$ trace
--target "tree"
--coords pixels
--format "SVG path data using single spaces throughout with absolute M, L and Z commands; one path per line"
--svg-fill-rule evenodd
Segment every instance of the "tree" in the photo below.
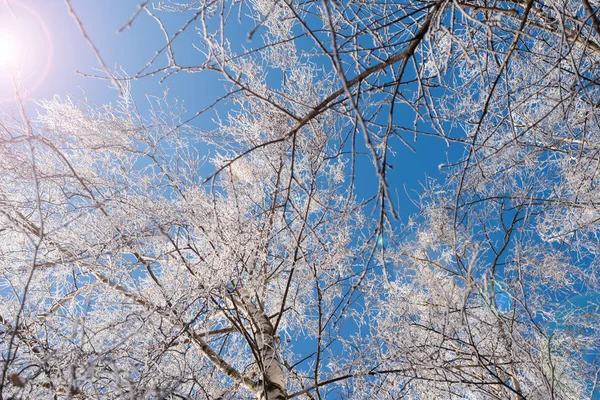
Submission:
M 222 1 L 143 4 L 126 26 L 146 12 L 166 34 L 166 65 L 156 58 L 131 78 L 106 69 L 106 77 L 120 92 L 119 106 L 94 106 L 89 103 L 56 99 L 41 103 L 42 116 L 32 121 L 19 101 L 20 118 L 5 117 L 0 135 L 0 236 L 2 371 L 0 395 L 4 398 L 406 398 L 577 399 L 595 396 L 598 371 L 598 229 L 597 183 L 598 177 L 600 28 L 595 3 L 542 1 L 455 2 L 277 2 L 256 0 L 248 4 Z M 405 133 L 435 136 L 464 148 L 464 155 L 443 166 L 444 179 L 426 182 L 416 202 L 421 212 L 405 223 L 397 222 L 388 170 L 398 145 L 412 146 Z M 181 72 L 219 74 L 227 80 L 226 91 L 210 108 L 187 117 L 182 106 L 170 98 L 153 98 L 149 117 L 142 117 L 129 87 L 138 79 Z M 199 28 L 203 58 L 197 65 L 180 65 L 175 48 L 182 31 Z M 363 154 L 370 158 L 379 186 L 372 200 L 361 191 L 355 168 Z M 201 131 L 189 125 L 192 119 L 215 110 L 225 110 L 227 119 L 216 119 L 215 129 Z M 252 40 L 241 53 L 229 33 L 238 18 Z M 190 15 L 177 33 L 168 33 L 169 11 Z M 85 27 L 67 0 L 66 4 L 86 38 Z M 399 114 L 411 108 L 413 125 Z
M 284 356 L 279 341 L 317 335 L 321 354 L 342 324 L 354 289 L 346 282 L 363 273 L 353 266 L 362 256 L 355 252 L 364 240 L 357 238 L 360 210 L 338 185 L 343 175 L 337 160 L 326 161 L 328 143 L 308 140 L 258 151 L 234 164 L 210 187 L 200 185 L 201 146 L 195 133 L 176 127 L 177 110 L 157 109 L 151 124 L 141 125 L 131 109 L 79 109 L 71 102 L 45 102 L 46 113 L 31 131 L 5 142 L 3 189 L 3 262 L 5 302 L 2 307 L 6 352 L 14 357 L 3 374 L 17 377 L 26 386 L 21 396 L 44 397 L 54 393 L 136 398 L 175 392 L 183 396 L 234 396 L 242 387 L 260 398 L 281 398 L 289 392 L 283 377 Z M 269 114 L 259 113 L 261 119 L 251 121 L 252 106 L 248 104 L 246 113 L 237 115 L 225 132 L 241 144 L 253 140 L 252 128 L 261 129 Z M 292 175 L 289 157 L 293 157 L 297 171 Z M 215 146 L 226 142 L 216 137 Z M 25 128 L 13 127 L 11 133 Z

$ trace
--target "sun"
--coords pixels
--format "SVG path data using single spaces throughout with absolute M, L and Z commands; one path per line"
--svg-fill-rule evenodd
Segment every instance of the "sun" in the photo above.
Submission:
M 52 44 L 50 34 L 44 20 L 34 8 L 20 1 L 10 0 L 0 1 L 0 101 L 11 101 L 14 97 L 15 84 L 21 91 L 27 91 L 30 95 L 44 80 L 48 76 L 52 55 Z
M 19 62 L 23 58 L 21 53 L 23 49 L 21 45 L 20 47 L 17 39 L 12 35 L 0 32 L 0 67 L 4 69 L 12 70 L 14 68 L 18 68 Z

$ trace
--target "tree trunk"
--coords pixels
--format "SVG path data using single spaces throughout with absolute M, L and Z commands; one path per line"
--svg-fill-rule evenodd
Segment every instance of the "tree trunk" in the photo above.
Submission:
M 251 300 L 247 294 L 243 294 L 243 304 L 253 325 L 257 348 L 260 360 L 258 360 L 260 371 L 262 376 L 258 386 L 257 400 L 283 400 L 287 399 L 286 383 L 282 367 L 277 354 L 277 342 L 273 325 L 261 307 L 255 305 Z

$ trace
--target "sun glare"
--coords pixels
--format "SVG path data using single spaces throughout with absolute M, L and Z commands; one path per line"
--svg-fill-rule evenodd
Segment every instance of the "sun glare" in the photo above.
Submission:
M 48 29 L 44 21 L 34 8 L 13 0 L 9 0 L 0 3 L 0 101 L 13 100 L 14 85 L 18 86 L 21 91 L 26 91 L 30 94 L 43 82 L 48 73 L 50 65 L 52 52 L 52 46 Z
M 19 63 L 19 46 L 14 37 L 12 37 L 9 35 L 0 35 L 0 67 L 4 68 L 8 68 L 17 67 Z

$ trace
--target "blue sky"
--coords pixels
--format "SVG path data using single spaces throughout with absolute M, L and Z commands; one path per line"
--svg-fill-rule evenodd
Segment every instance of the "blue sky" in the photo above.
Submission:
M 83 77 L 78 72 L 94 75 L 104 75 L 97 70 L 101 68 L 93 52 L 82 36 L 74 20 L 69 14 L 63 0 L 25 0 L 21 1 L 37 13 L 47 26 L 52 46 L 52 59 L 47 76 L 35 91 L 28 93 L 28 100 L 36 100 L 60 96 L 72 95 L 78 97 L 85 95 L 88 99 L 100 104 L 116 101 L 117 93 L 107 81 Z M 100 52 L 109 68 L 120 67 L 127 73 L 133 74 L 143 67 L 146 63 L 164 43 L 164 37 L 155 22 L 142 13 L 135 21 L 133 28 L 118 34 L 117 30 L 123 26 L 137 9 L 137 1 L 110 0 L 99 2 L 75 0 L 71 4 L 81 19 L 88 34 Z M 216 80 L 207 80 L 201 82 L 193 76 L 182 74 L 171 79 L 166 84 L 158 85 L 158 79 L 148 78 L 140 81 L 133 88 L 137 96 L 147 93 L 160 95 L 168 87 L 171 96 L 183 98 L 191 111 L 203 106 L 220 86 Z M 10 88 L 3 88 L 0 98 L 11 97 Z M 2 108 L 10 107 L 11 100 L 2 102 Z M 6 8 L 2 6 L 1 14 L 7 16 Z M 36 66 L 38 74 L 43 66 Z M 14 7 L 20 15 L 19 7 Z M 47 51 L 45 47 L 37 50 Z M 44 41 L 40 34 L 40 41 Z M 34 29 L 36 24 L 33 20 Z

